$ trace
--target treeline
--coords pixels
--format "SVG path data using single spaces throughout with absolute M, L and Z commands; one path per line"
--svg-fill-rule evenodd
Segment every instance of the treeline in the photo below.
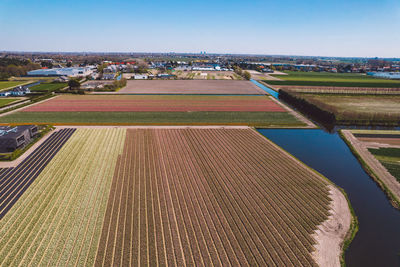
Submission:
M 308 115 L 314 119 L 324 124 L 333 124 L 337 121 L 333 112 L 327 111 L 327 105 L 319 101 L 309 101 L 304 98 L 299 94 L 293 92 L 289 92 L 281 89 L 279 91 L 279 98 L 283 100 L 293 106 L 300 111 Z
M 378 126 L 396 126 L 400 125 L 400 119 L 398 114 L 393 113 L 371 112 L 344 111 L 340 111 L 335 107 L 315 99 L 304 97 L 301 93 L 291 92 L 280 88 L 278 97 L 313 119 L 325 125 L 331 125 L 335 124 L 340 125 L 355 125 Z
M 11 77 L 12 76 L 18 77 L 26 75 L 28 71 L 36 69 L 40 69 L 38 68 L 42 67 L 38 64 L 32 63 L 32 62 L 28 60 L 24 60 L 13 58 L 0 58 L 0 80 L 5 80 Z
M 234 68 L 234 72 L 238 75 L 242 77 L 247 80 L 250 80 L 251 78 L 251 74 L 247 71 L 243 71 L 240 67 L 236 66 L 232 67 Z
M 127 80 L 124 78 L 119 79 L 121 80 L 116 80 L 111 84 L 109 84 L 105 85 L 103 90 L 108 91 L 116 91 L 121 88 L 125 87 L 127 83 Z

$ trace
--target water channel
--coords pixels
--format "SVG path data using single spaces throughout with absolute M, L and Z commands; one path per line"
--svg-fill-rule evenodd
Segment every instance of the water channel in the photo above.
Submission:
M 345 143 L 338 134 L 336 128 L 329 132 L 323 129 L 257 129 L 260 133 L 286 150 L 309 166 L 318 171 L 337 185 L 345 190 L 358 219 L 359 223 L 359 231 L 347 250 L 345 254 L 346 265 L 351 267 L 356 266 L 364 267 L 375 266 L 400 266 L 400 211 L 393 207 L 384 193 L 365 171 Z M 278 93 L 255 81 L 251 81 L 269 93 L 274 97 L 279 99 Z

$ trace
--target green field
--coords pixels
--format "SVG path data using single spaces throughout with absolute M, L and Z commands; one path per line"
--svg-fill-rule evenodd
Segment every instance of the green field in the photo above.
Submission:
M 387 122 L 400 123 L 400 96 L 351 96 L 331 95 L 301 94 L 301 96 L 309 102 L 314 104 L 324 110 L 334 113 L 337 121 L 366 121 Z
M 18 98 L 0 98 L 0 108 L 8 105 L 14 102 L 16 102 L 22 99 Z
M 12 87 L 14 87 L 27 83 L 27 81 L 0 81 L 0 90 Z
M 67 86 L 67 83 L 42 83 L 38 85 L 36 85 L 30 88 L 31 91 L 34 92 L 50 92 L 55 91 L 59 89 L 61 89 Z
M 173 125 L 192 124 L 233 124 L 257 126 L 304 126 L 305 124 L 299 121 L 289 113 L 283 112 L 17 112 L 0 118 L 0 123 L 19 123 L 66 124 L 70 123 L 83 124 L 169 124 Z
M 324 86 L 347 87 L 377 87 L 396 88 L 400 88 L 400 81 L 396 80 L 389 80 L 374 78 L 373 77 L 361 74 L 347 73 L 328 73 L 324 72 L 320 73 L 316 72 L 294 72 L 290 71 L 285 73 L 289 75 L 272 75 L 284 81 L 271 81 L 269 80 L 264 82 L 273 85 L 282 85 L 305 86 Z
M 400 149 L 398 148 L 384 148 L 374 149 L 370 148 L 369 150 L 382 164 L 400 183 Z

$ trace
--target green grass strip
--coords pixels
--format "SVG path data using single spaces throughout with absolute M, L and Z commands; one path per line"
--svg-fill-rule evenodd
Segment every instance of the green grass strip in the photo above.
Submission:
M 0 123 L 34 123 L 61 124 L 72 123 L 105 124 L 116 124 L 120 123 L 127 124 L 138 124 L 142 123 L 153 124 L 190 124 L 194 123 L 205 124 L 229 124 L 258 125 L 262 126 L 267 125 L 292 125 L 301 126 L 305 124 L 300 122 L 292 115 L 286 112 L 17 112 L 0 118 Z

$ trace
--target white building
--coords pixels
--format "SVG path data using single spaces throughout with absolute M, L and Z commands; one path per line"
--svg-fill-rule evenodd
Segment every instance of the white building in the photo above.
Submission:
M 89 75 L 93 72 L 92 68 L 88 67 L 73 67 L 69 68 L 63 68 L 45 69 L 41 69 L 30 71 L 26 74 L 29 76 L 69 76 L 67 77 L 85 76 Z
M 136 80 L 143 80 L 148 79 L 148 75 L 144 74 L 137 74 L 133 75 L 133 78 Z
M 388 79 L 400 79 L 400 72 L 372 72 L 367 74 L 370 75 L 374 77 Z

